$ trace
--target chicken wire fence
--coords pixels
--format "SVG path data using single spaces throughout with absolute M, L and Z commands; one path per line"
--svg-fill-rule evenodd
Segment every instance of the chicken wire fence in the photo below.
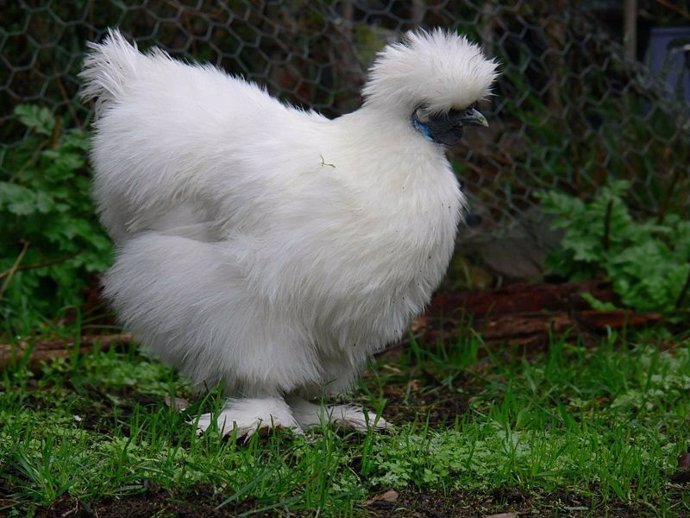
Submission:
M 659 217 L 671 209 L 687 217 L 690 210 L 690 123 L 688 104 L 658 75 L 653 77 L 643 65 L 624 60 L 622 47 L 614 42 L 584 3 L 555 0 L 549 2 L 472 0 L 454 1 L 280 1 L 142 0 L 138 1 L 39 0 L 22 2 L 3 2 L 0 29 L 0 131 L 4 154 L 28 136 L 12 111 L 17 104 L 36 104 L 51 109 L 63 126 L 87 127 L 91 109 L 77 99 L 79 71 L 87 40 L 100 40 L 108 27 L 118 27 L 142 49 L 156 45 L 183 59 L 215 63 L 224 69 L 267 86 L 270 92 L 290 102 L 333 116 L 357 109 L 366 71 L 377 51 L 404 31 L 418 26 L 454 28 L 478 42 L 501 63 L 501 75 L 491 99 L 481 108 L 490 121 L 490 129 L 470 131 L 449 156 L 472 202 L 466 224 L 459 238 L 464 250 L 503 273 L 520 277 L 539 273 L 545 251 L 557 237 L 550 231 L 548 217 L 539 210 L 537 193 L 548 188 L 589 197 L 610 179 L 625 178 L 631 182 L 629 201 L 639 214 Z M 0 161 L 0 179 L 13 175 Z

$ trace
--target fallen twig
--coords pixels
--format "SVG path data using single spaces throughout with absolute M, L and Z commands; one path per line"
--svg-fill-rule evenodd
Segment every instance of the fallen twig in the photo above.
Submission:
M 74 348 L 78 345 L 80 354 L 85 354 L 91 352 L 95 349 L 104 350 L 128 344 L 133 340 L 130 333 L 108 335 L 91 335 L 83 336 L 77 341 L 69 341 L 58 339 L 32 343 L 25 341 L 21 341 L 15 344 L 0 344 L 0 370 L 23 358 L 29 350 L 28 367 L 32 370 L 39 370 L 42 363 L 55 359 L 68 357 L 75 353 Z
M 17 271 L 24 271 L 42 268 L 54 265 L 59 264 L 77 256 L 80 252 L 75 252 L 55 259 L 51 259 L 35 263 L 24 265 L 20 265 L 16 262 L 17 266 L 9 269 L 4 272 L 0 273 L 0 280 L 4 277 L 13 275 Z M 24 255 L 20 254 L 19 261 Z M 5 281 L 8 282 L 9 278 Z
M 0 278 L 5 277 L 5 279 L 0 289 L 0 299 L 3 296 L 11 279 L 16 272 L 22 260 L 28 249 L 29 245 L 29 241 L 22 241 L 22 249 L 18 256 L 13 264 L 7 271 L 0 274 Z

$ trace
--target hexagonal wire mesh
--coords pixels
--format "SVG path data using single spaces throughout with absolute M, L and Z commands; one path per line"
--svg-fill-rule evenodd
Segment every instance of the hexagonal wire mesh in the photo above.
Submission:
M 673 97 L 661 82 L 655 82 L 641 65 L 624 61 L 621 47 L 613 43 L 591 17 L 565 0 L 505 3 L 499 0 L 431 1 L 280 1 L 142 0 L 138 2 L 34 0 L 3 7 L 0 37 L 2 76 L 0 83 L 0 137 L 6 148 L 18 144 L 25 134 L 11 114 L 16 103 L 36 103 L 49 108 L 67 123 L 85 127 L 90 111 L 75 98 L 79 85 L 77 76 L 87 40 L 99 40 L 107 27 L 119 27 L 142 48 L 158 45 L 177 57 L 214 63 L 228 71 L 266 85 L 271 93 L 299 105 L 312 107 L 332 117 L 357 108 L 367 66 L 380 48 L 403 31 L 418 26 L 441 26 L 456 29 L 479 42 L 501 62 L 502 74 L 487 110 L 491 121 L 490 132 L 472 132 L 450 156 L 472 201 L 470 224 L 461 233 L 461 246 L 499 271 L 517 277 L 535 274 L 551 239 L 546 216 L 534 208 L 536 190 L 556 188 L 587 197 L 610 178 L 628 178 L 632 183 L 630 197 L 637 212 L 655 216 L 672 209 L 686 216 L 690 210 L 690 127 L 687 104 Z

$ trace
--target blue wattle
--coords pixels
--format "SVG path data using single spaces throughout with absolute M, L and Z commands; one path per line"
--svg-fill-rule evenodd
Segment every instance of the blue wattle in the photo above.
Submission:
M 414 128 L 420 132 L 426 140 L 434 142 L 429 126 L 420 121 L 414 114 L 411 119 L 413 124 Z

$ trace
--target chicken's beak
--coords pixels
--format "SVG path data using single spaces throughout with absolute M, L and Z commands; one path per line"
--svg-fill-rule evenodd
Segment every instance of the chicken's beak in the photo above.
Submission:
M 485 127 L 489 126 L 488 122 L 484 115 L 475 108 L 468 108 L 463 114 L 460 118 L 461 122 L 465 125 L 469 125 L 471 124 L 476 125 L 480 125 Z
M 463 134 L 464 127 L 468 125 L 479 125 L 488 127 L 488 123 L 485 117 L 477 110 L 471 107 L 464 110 L 459 110 L 451 109 L 449 112 L 436 115 L 428 115 L 423 108 L 417 109 L 412 116 L 412 124 L 426 139 L 449 147 L 453 146 L 459 142 Z

